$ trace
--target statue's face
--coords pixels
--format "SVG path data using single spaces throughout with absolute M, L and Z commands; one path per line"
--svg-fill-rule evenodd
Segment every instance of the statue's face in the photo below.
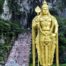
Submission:
M 42 10 L 42 14 L 45 15 L 47 15 L 49 12 L 47 8 L 43 8 Z

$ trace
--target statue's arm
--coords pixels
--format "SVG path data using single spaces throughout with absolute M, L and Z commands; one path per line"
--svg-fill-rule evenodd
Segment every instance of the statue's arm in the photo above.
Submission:
M 55 17 L 52 16 L 52 21 L 54 29 L 53 28 L 54 32 L 54 36 L 57 35 L 58 31 L 58 23 Z
M 38 26 L 38 21 L 39 23 L 38 18 L 38 16 L 37 16 L 33 19 L 32 24 L 32 39 L 34 43 L 36 36 L 36 30 Z
M 57 18 L 54 18 L 55 30 L 55 34 L 58 33 L 58 23 L 56 19 Z

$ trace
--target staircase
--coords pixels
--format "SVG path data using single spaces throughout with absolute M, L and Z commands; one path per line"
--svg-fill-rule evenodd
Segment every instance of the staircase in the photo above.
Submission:
M 31 41 L 31 33 L 29 32 L 25 33 L 23 33 L 19 35 L 17 40 L 16 40 L 14 45 L 12 49 L 8 58 L 7 64 L 11 59 L 12 59 L 16 61 L 17 64 L 18 62 L 19 66 L 29 66 L 29 57 L 30 53 Z

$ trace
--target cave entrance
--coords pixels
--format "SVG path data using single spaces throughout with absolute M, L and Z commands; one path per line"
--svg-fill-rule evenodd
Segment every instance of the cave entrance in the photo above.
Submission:
M 28 15 L 27 24 L 27 28 L 31 28 L 32 26 L 32 21 L 33 19 L 36 15 L 35 10 L 33 13 L 29 13 Z

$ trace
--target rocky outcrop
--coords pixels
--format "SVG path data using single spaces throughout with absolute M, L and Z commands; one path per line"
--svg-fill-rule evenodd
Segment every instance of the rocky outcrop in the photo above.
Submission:
M 12 19 L 11 18 L 11 16 L 8 5 L 8 0 L 4 0 L 3 9 L 2 16 L 1 14 L 1 19 L 8 20 Z
M 15 43 L 12 49 L 8 58 L 8 60 L 6 64 L 7 65 L 10 60 L 15 60 L 16 63 L 20 65 L 18 66 L 29 66 L 29 57 L 30 53 L 31 41 L 31 33 L 29 31 L 28 33 L 20 34 L 17 41 L 15 41 Z

